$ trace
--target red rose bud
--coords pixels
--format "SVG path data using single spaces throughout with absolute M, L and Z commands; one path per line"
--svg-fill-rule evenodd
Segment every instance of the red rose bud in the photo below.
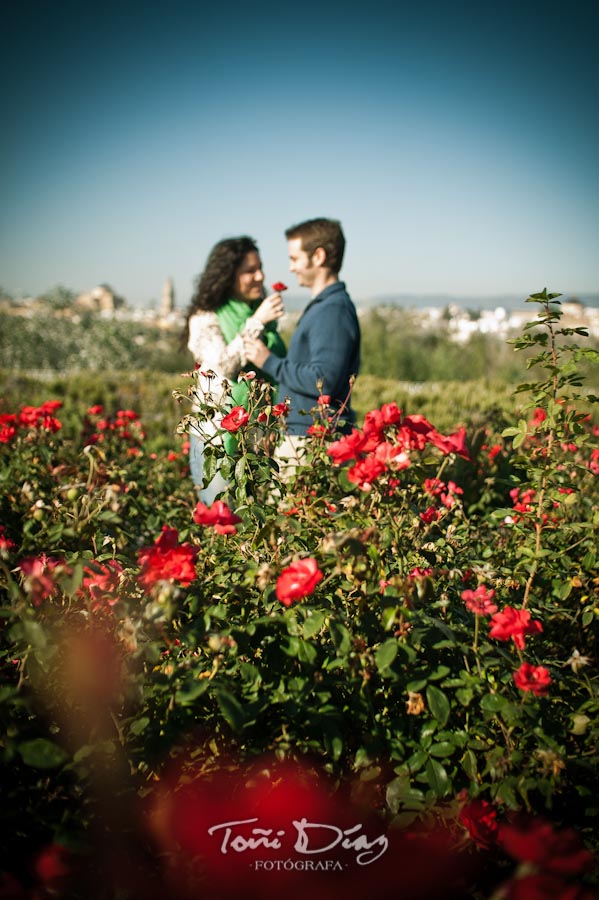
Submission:
M 281 282 L 276 282 L 272 284 L 272 286 L 273 291 L 280 292 L 287 290 L 287 286 L 283 283 Z

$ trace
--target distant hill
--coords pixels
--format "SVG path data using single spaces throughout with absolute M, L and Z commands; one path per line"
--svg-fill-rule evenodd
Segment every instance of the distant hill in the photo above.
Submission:
M 371 308 L 384 305 L 420 309 L 430 307 L 446 307 L 450 305 L 456 305 L 463 309 L 481 310 L 502 307 L 508 310 L 520 309 L 524 307 L 526 296 L 516 295 L 469 296 L 444 294 L 416 294 L 404 293 L 380 295 L 364 300 L 357 299 L 356 304 L 364 308 Z M 565 292 L 560 300 L 578 299 L 586 306 L 599 307 L 599 293 L 592 293 L 582 294 Z
M 398 293 L 377 295 L 370 298 L 363 298 L 352 296 L 357 307 L 363 309 L 369 309 L 382 306 L 401 307 L 405 309 L 418 309 L 456 305 L 465 310 L 491 310 L 502 307 L 508 310 L 523 309 L 526 296 L 516 295 L 469 296 L 445 294 L 430 294 Z M 307 292 L 297 293 L 287 292 L 284 297 L 286 309 L 290 312 L 297 311 L 305 307 L 309 299 Z M 599 293 L 564 293 L 560 300 L 578 299 L 586 306 L 599 308 Z

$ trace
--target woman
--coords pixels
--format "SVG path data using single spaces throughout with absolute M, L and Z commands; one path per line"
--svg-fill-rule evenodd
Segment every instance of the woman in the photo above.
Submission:
M 221 240 L 212 249 L 203 272 L 198 279 L 188 313 L 185 338 L 188 347 L 203 373 L 212 372 L 215 377 L 198 374 L 198 391 L 218 400 L 222 392 L 222 378 L 231 382 L 234 405 L 245 405 L 248 389 L 246 382 L 236 383 L 237 376 L 247 363 L 243 346 L 244 337 L 260 337 L 273 353 L 282 358 L 285 354 L 285 346 L 276 329 L 276 322 L 284 313 L 282 298 L 277 292 L 264 299 L 264 275 L 257 245 L 249 236 Z M 201 501 L 208 505 L 228 487 L 225 481 L 218 472 L 208 486 L 203 488 L 204 443 L 214 442 L 219 420 L 201 423 L 201 431 L 190 432 L 190 465 L 192 477 Z M 224 445 L 227 452 L 234 450 L 235 440 L 231 435 L 226 435 Z

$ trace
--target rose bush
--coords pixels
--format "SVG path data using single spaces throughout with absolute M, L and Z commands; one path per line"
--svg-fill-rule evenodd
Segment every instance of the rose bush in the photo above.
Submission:
M 68 882 L 73 896 L 98 896 L 99 876 L 110 858 L 110 890 L 123 896 L 151 897 L 167 888 L 174 870 L 182 897 L 202 889 L 203 868 L 180 848 L 192 845 L 199 818 L 185 818 L 185 843 L 168 831 L 182 791 L 197 783 L 205 793 L 226 772 L 239 794 L 263 772 L 276 784 L 277 766 L 299 763 L 326 781 L 326 787 L 363 821 L 372 815 L 394 840 L 429 841 L 444 862 L 444 896 L 487 898 L 501 886 L 506 896 L 528 896 L 548 879 L 552 890 L 591 896 L 593 881 L 589 860 L 597 825 L 599 703 L 597 670 L 597 428 L 588 412 L 596 398 L 582 389 L 575 364 L 584 352 L 559 325 L 559 308 L 546 292 L 530 299 L 542 312 L 526 329 L 521 346 L 540 348 L 516 417 L 505 412 L 440 430 L 427 417 L 384 401 L 348 436 L 335 435 L 324 395 L 316 406 L 307 459 L 291 480 L 282 480 L 269 450 L 284 427 L 285 409 L 257 379 L 250 379 L 249 403 L 228 413 L 238 441 L 236 456 L 224 459 L 217 444 L 207 460 L 208 475 L 217 464 L 235 487 L 208 509 L 192 492 L 184 452 L 149 453 L 137 413 L 89 408 L 77 437 L 65 437 L 56 403 L 3 414 L 0 568 L 3 588 L 0 717 L 5 834 L 1 868 L 22 891 L 38 889 L 42 871 Z M 416 897 L 423 878 L 407 851 L 400 881 L 384 869 L 393 896 Z M 524 813 L 534 833 L 550 835 L 559 867 L 517 841 Z M 245 896 L 266 896 L 251 880 L 245 873 Z M 465 867 L 449 871 L 456 852 Z M 181 423 L 183 438 L 193 415 Z

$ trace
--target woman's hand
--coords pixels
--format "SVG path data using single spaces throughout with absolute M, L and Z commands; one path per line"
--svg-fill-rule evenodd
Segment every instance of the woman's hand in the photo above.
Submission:
M 283 301 L 280 293 L 274 293 L 264 299 L 253 316 L 265 325 L 282 317 L 285 311 Z
M 261 368 L 266 360 L 270 355 L 270 351 L 262 341 L 254 338 L 245 337 L 243 340 L 244 352 L 247 361 L 260 368 Z

